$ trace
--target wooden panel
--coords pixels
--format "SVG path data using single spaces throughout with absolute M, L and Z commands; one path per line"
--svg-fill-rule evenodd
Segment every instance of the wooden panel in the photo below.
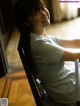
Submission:
M 1 77 L 5 75 L 6 75 L 6 74 L 8 71 L 8 65 L 6 56 L 3 43 L 2 41 L 1 28 L 0 29 L 0 77 Z
M 9 92 L 11 84 L 11 79 L 7 79 L 3 93 L 2 98 L 8 97 Z
M 20 71 L 22 72 L 17 72 L 8 74 L 6 77 L 7 78 L 5 88 L 3 94 L 2 98 L 3 96 L 4 98 L 7 97 L 8 98 L 9 106 L 35 106 L 35 103 L 34 98 L 31 91 L 29 83 L 27 79 L 27 77 L 24 77 L 27 75 L 23 72 L 25 71 Z M 0 80 L 3 81 L 3 80 L 4 79 Z
M 0 99 L 2 97 L 5 85 L 6 81 L 6 77 L 2 77 L 1 79 L 0 77 Z

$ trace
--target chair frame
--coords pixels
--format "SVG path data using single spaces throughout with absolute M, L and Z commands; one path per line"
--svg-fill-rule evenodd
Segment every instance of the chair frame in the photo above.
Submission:
M 41 94 L 38 88 L 38 83 L 37 85 L 36 79 L 33 73 L 32 72 L 34 68 L 33 67 L 31 68 L 28 63 L 30 61 L 27 57 L 27 50 L 25 42 L 24 42 L 22 37 L 20 35 L 20 38 L 18 46 L 18 50 L 23 66 L 26 73 L 26 75 L 28 79 L 32 92 L 33 95 L 36 103 L 36 106 L 43 106 Z M 32 67 L 32 64 L 31 65 Z

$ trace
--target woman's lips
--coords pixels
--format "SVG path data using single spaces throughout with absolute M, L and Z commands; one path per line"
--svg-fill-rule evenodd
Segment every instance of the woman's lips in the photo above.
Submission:
M 45 20 L 44 18 L 42 22 L 44 22 L 48 20 L 49 20 L 49 18 L 45 18 Z

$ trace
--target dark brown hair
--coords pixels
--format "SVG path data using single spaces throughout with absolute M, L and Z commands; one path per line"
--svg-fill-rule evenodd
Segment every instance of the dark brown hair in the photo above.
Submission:
M 29 16 L 37 15 L 35 14 L 43 7 L 43 3 L 42 0 L 17 0 L 16 5 L 15 3 L 14 11 L 15 21 L 18 29 L 21 35 L 22 41 L 23 41 L 23 45 L 25 45 L 27 51 L 26 55 L 27 53 L 27 58 L 28 58 L 31 65 L 33 65 L 34 62 L 33 61 L 32 54 L 31 56 L 30 42 L 30 38 L 31 26 L 27 26 L 26 24 L 23 24 L 27 22 L 28 24 L 29 20 Z
M 22 23 L 29 22 L 29 18 L 28 20 L 29 16 L 33 16 L 34 15 L 42 8 L 43 4 L 44 3 L 40 0 L 17 0 L 16 5 L 15 3 L 14 11 L 15 21 L 18 28 L 20 32 L 22 32 L 24 24 Z

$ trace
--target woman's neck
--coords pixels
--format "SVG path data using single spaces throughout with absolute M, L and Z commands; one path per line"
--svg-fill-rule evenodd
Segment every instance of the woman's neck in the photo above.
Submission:
M 45 29 L 46 28 L 42 29 L 33 30 L 33 32 L 39 35 L 40 35 L 44 36 L 45 34 Z

